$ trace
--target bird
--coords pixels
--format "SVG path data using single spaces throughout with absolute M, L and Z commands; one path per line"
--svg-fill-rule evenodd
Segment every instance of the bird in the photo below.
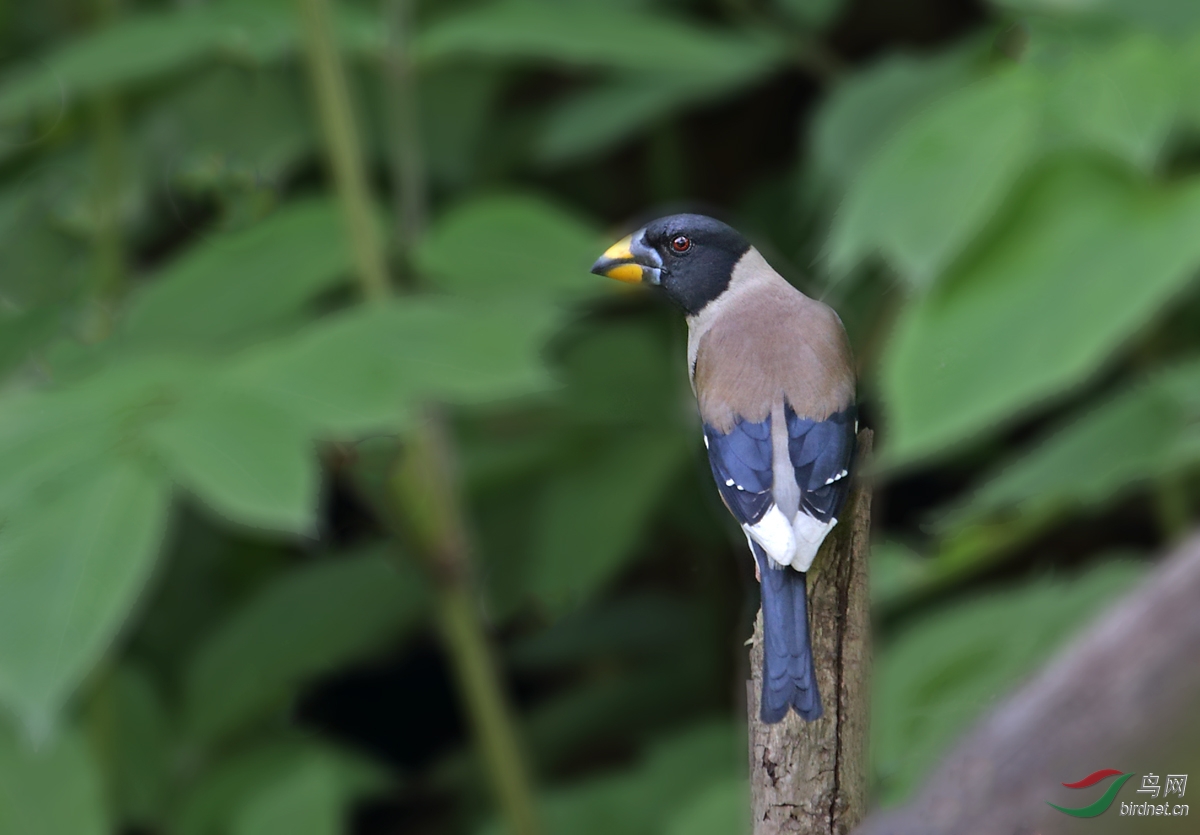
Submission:
M 792 287 L 742 234 L 719 220 L 699 214 L 676 214 L 656 219 L 612 245 L 594 264 L 591 272 L 624 282 L 651 286 L 684 312 L 688 328 L 687 371 L 697 403 L 710 468 L 722 501 L 745 533 L 760 584 L 764 637 L 760 717 L 765 724 L 781 722 L 791 709 L 807 722 L 823 716 L 810 639 L 806 576 L 824 539 L 835 526 L 849 494 L 857 436 L 857 378 L 848 336 L 834 309 Z

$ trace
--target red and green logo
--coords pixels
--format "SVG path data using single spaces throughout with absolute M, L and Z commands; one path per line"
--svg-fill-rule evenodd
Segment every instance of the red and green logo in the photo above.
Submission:
M 1048 805 L 1068 815 L 1080 818 L 1089 818 L 1097 816 L 1106 811 L 1112 804 L 1121 788 L 1133 774 L 1125 773 L 1115 769 L 1104 769 L 1095 772 L 1074 783 L 1063 783 L 1064 788 L 1079 789 L 1089 788 L 1113 776 L 1118 777 L 1099 799 L 1089 805 L 1077 808 L 1069 808 L 1056 805 L 1047 801 Z

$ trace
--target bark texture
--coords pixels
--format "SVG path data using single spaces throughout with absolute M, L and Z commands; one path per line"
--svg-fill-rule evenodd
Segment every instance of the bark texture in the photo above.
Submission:
M 827 539 L 808 576 L 810 626 L 817 679 L 825 710 L 823 718 L 807 724 L 793 712 L 779 724 L 765 725 L 758 719 L 762 669 L 762 615 L 756 621 L 750 660 L 752 679 L 747 684 L 753 835 L 797 833 L 808 835 L 846 835 L 863 817 L 866 809 L 869 700 L 869 597 L 867 573 L 871 503 L 870 487 L 860 481 L 852 492 L 838 524 Z M 872 431 L 864 429 L 858 435 L 858 469 L 864 470 L 872 448 Z
M 1166 774 L 1186 774 L 1200 767 L 1200 565 L 1200 533 L 1179 547 L 1147 580 L 1081 632 L 1080 636 L 961 740 L 908 807 L 872 817 L 855 835 L 1062 835 L 1109 833 L 1192 833 L 1200 831 L 1198 818 L 1123 818 L 1120 803 L 1188 803 L 1188 798 L 1157 799 L 1139 791 L 1143 775 L 1155 773 L 1164 787 Z M 1049 807 L 1049 803 L 1076 809 L 1099 799 L 1110 783 L 1076 791 L 1062 786 L 1106 767 L 1135 774 L 1121 789 L 1112 808 L 1094 818 L 1076 819 Z

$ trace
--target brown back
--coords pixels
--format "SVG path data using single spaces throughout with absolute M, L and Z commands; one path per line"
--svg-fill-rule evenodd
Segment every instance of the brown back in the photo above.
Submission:
M 728 299 L 717 299 L 709 326 L 699 339 L 695 360 L 694 383 L 703 420 L 721 431 L 729 432 L 737 416 L 755 422 L 765 419 L 781 397 L 801 416 L 821 420 L 855 402 L 856 377 L 848 339 L 839 318 L 831 308 L 800 293 L 771 270 L 772 274 L 734 277 L 754 284 L 753 291 L 734 294 Z

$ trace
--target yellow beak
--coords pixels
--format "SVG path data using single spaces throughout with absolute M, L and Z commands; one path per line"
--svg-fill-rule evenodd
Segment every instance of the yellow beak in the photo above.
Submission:
M 627 283 L 658 283 L 660 262 L 656 254 L 634 237 L 640 233 L 635 233 L 621 239 L 608 248 L 592 267 L 591 272 Z

